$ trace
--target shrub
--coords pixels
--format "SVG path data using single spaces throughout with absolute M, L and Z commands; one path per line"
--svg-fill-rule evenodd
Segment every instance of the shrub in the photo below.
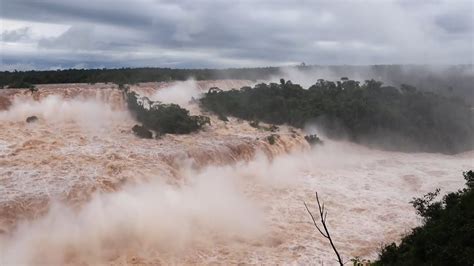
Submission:
M 148 130 L 148 129 L 143 126 L 135 125 L 132 129 L 132 130 L 136 136 L 141 137 L 139 138 L 144 138 L 149 139 L 153 138 L 153 136 L 152 132 Z

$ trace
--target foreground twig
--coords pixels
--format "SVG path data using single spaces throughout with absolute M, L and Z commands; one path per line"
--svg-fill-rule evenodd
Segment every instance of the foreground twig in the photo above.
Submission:
M 311 217 L 314 225 L 321 235 L 329 240 L 330 244 L 336 255 L 339 263 L 340 265 L 344 265 L 342 259 L 333 242 L 326 224 L 327 212 L 325 209 L 324 202 L 321 206 L 319 199 L 317 191 L 315 194 L 318 206 L 320 220 L 324 230 L 324 233 L 318 225 L 313 215 L 304 201 L 305 206 L 307 211 Z

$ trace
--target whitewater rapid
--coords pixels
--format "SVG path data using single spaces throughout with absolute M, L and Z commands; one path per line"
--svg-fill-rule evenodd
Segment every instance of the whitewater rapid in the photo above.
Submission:
M 350 143 L 325 140 L 325 144 L 309 149 L 300 132 L 283 126 L 278 133 L 281 137 L 275 145 L 270 145 L 263 140 L 269 133 L 249 126 L 247 122 L 232 118 L 227 124 L 212 116 L 212 126 L 197 134 L 178 136 L 169 135 L 159 140 L 146 140 L 135 138 L 130 129 L 136 122 L 123 108 L 120 92 L 112 88 L 99 88 L 107 85 L 56 85 L 49 88 L 45 85 L 43 95 L 32 96 L 22 90 L 20 97 L 10 97 L 10 106 L 0 114 L 0 264 L 59 265 L 64 263 L 94 265 L 99 264 L 211 264 L 335 264 L 334 255 L 327 242 L 315 229 L 304 207 L 303 201 L 315 208 L 314 192 L 318 192 L 328 211 L 328 224 L 336 245 L 346 261 L 355 256 L 374 259 L 381 244 L 395 241 L 421 222 L 408 201 L 440 187 L 443 194 L 463 187 L 462 171 L 473 168 L 474 152 L 452 155 L 389 152 L 371 149 Z M 211 86 L 226 86 L 217 82 L 201 83 L 174 83 L 166 94 L 150 83 L 132 88 L 153 99 L 172 102 L 180 101 L 195 113 L 200 113 L 199 108 L 183 98 L 196 97 L 196 91 L 204 91 Z M 28 124 L 23 120 L 30 115 L 39 115 L 38 123 Z M 229 87 L 241 85 L 246 81 L 232 81 Z

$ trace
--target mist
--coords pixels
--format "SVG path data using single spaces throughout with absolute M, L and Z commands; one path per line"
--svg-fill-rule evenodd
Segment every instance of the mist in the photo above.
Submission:
M 190 102 L 193 98 L 198 99 L 201 93 L 202 93 L 199 89 L 195 80 L 191 78 L 187 80 L 182 82 L 175 82 L 168 86 L 164 89 L 159 89 L 152 95 L 150 99 L 154 101 L 159 101 L 165 103 L 172 103 L 177 104 L 185 108 L 189 108 Z
M 278 82 L 280 78 L 283 78 L 299 84 L 306 88 L 316 83 L 318 79 L 322 79 L 334 81 L 340 80 L 341 77 L 347 77 L 354 80 L 362 82 L 372 79 L 384 82 L 385 85 L 398 87 L 402 84 L 406 84 L 414 86 L 421 90 L 445 93 L 447 88 L 452 87 L 456 96 L 466 96 L 474 100 L 474 91 L 471 86 L 474 82 L 474 69 L 473 65 L 371 65 L 353 66 L 349 65 L 339 66 L 319 66 L 298 67 L 280 67 L 277 74 L 272 75 L 267 79 L 272 82 Z
M 317 258 L 327 264 L 332 260 L 331 250 L 314 230 L 301 202 L 314 202 L 313 193 L 318 190 L 330 212 L 329 221 L 336 243 L 346 258 L 358 255 L 373 256 L 379 244 L 404 233 L 406 229 L 420 223 L 407 201 L 440 186 L 444 193 L 462 187 L 463 182 L 458 173 L 470 165 L 473 154 L 469 153 L 455 157 L 430 154 L 409 154 L 377 151 L 350 143 L 325 140 L 325 145 L 308 151 L 295 152 L 270 159 L 262 152 L 250 161 L 227 166 L 210 166 L 196 170 L 189 159 L 180 164 L 177 182 L 168 183 L 169 178 L 157 175 L 143 182 L 126 184 L 118 191 L 107 193 L 96 193 L 82 207 L 76 208 L 54 201 L 47 214 L 34 220 L 20 222 L 15 230 L 1 238 L 2 262 L 8 264 L 54 264 L 75 263 L 100 264 L 109 261 L 125 263 L 130 261 L 129 253 L 145 262 L 161 262 L 187 263 L 195 261 L 196 251 L 200 250 L 208 254 L 198 260 L 203 263 L 228 261 L 229 256 L 239 261 L 258 262 L 259 257 L 265 261 L 278 261 L 280 257 L 265 248 L 276 247 L 291 250 L 297 245 L 307 246 L 303 256 L 295 261 L 299 263 L 307 263 Z M 289 254 L 280 250 L 287 261 Z M 253 251 L 247 254 L 250 245 Z
M 17 230 L 9 236 L 2 239 L 2 263 L 11 264 L 51 264 L 56 265 L 70 262 L 79 263 L 95 264 L 118 258 L 124 254 L 131 252 L 140 256 L 146 256 L 154 252 L 177 256 L 188 250 L 191 245 L 196 242 L 206 246 L 216 241 L 223 241 L 234 238 L 256 238 L 264 231 L 261 212 L 236 189 L 233 176 L 220 172 L 209 170 L 194 175 L 179 187 L 168 184 L 158 176 L 155 180 L 142 184 L 125 186 L 120 191 L 108 194 L 96 194 L 77 212 L 65 205 L 57 202 L 52 204 L 50 210 L 45 216 L 34 221 L 19 224 Z
M 98 131 L 102 128 L 109 127 L 122 121 L 131 121 L 130 115 L 125 110 L 114 110 L 110 103 L 94 99 L 71 99 L 67 100 L 59 95 L 49 95 L 37 101 L 29 97 L 15 97 L 12 104 L 8 110 L 0 112 L 0 121 L 16 122 L 21 121 L 25 121 L 28 116 L 35 116 L 49 124 L 54 125 L 60 123 L 75 123 L 85 130 L 92 130 Z

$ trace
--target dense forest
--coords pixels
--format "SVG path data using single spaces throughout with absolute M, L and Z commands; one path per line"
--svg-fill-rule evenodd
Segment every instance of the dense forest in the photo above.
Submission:
M 474 103 L 474 91 L 472 87 L 474 83 L 474 74 L 473 65 L 460 65 L 435 67 L 423 65 L 382 65 L 360 66 L 320 66 L 316 65 L 308 66 L 303 64 L 299 66 L 284 67 L 241 68 L 227 69 L 182 69 L 160 68 L 131 68 L 109 69 L 75 69 L 40 71 L 8 71 L 0 72 L 0 87 L 24 84 L 83 83 L 113 82 L 119 84 L 131 84 L 141 82 L 149 82 L 179 80 L 185 80 L 193 76 L 196 80 L 223 79 L 268 80 L 274 77 L 287 77 L 288 72 L 297 71 L 302 76 L 315 78 L 313 82 L 318 78 L 332 79 L 345 76 L 355 77 L 359 80 L 372 79 L 380 80 L 390 85 L 399 87 L 403 84 L 410 84 L 424 91 L 435 91 L 439 94 L 463 98 Z
M 374 265 L 470 265 L 474 264 L 474 173 L 472 170 L 464 173 L 467 188 L 445 195 L 441 201 L 434 202 L 435 197 L 438 195 L 439 189 L 420 198 L 413 199 L 412 203 L 418 213 L 423 219 L 423 225 L 412 230 L 412 232 L 404 237 L 399 245 L 393 243 L 382 248 L 379 259 Z
M 26 71 L 0 72 L 0 85 L 7 86 L 24 82 L 34 84 L 78 83 L 86 83 L 113 82 L 119 84 L 132 84 L 142 82 L 150 82 L 184 80 L 192 77 L 198 80 L 219 79 L 233 78 L 238 79 L 247 79 L 254 80 L 267 78 L 278 73 L 279 68 L 275 67 L 266 67 L 268 68 L 228 69 L 217 70 L 215 69 L 182 69 L 160 68 L 131 68 L 109 69 L 75 69 L 44 71 Z
M 472 108 L 463 101 L 438 95 L 430 92 L 422 92 L 410 85 L 403 85 L 399 88 L 383 85 L 381 81 L 367 80 L 363 84 L 343 77 L 341 81 L 333 82 L 321 79 L 307 90 L 298 85 L 282 79 L 279 83 L 259 84 L 254 87 L 244 87 L 239 90 L 223 91 L 213 88 L 200 100 L 202 107 L 215 113 L 220 117 L 233 116 L 252 121 L 256 120 L 274 124 L 288 124 L 300 128 L 313 123 L 319 125 L 326 136 L 337 139 L 346 138 L 355 142 L 391 150 L 455 153 L 474 149 L 474 120 Z

